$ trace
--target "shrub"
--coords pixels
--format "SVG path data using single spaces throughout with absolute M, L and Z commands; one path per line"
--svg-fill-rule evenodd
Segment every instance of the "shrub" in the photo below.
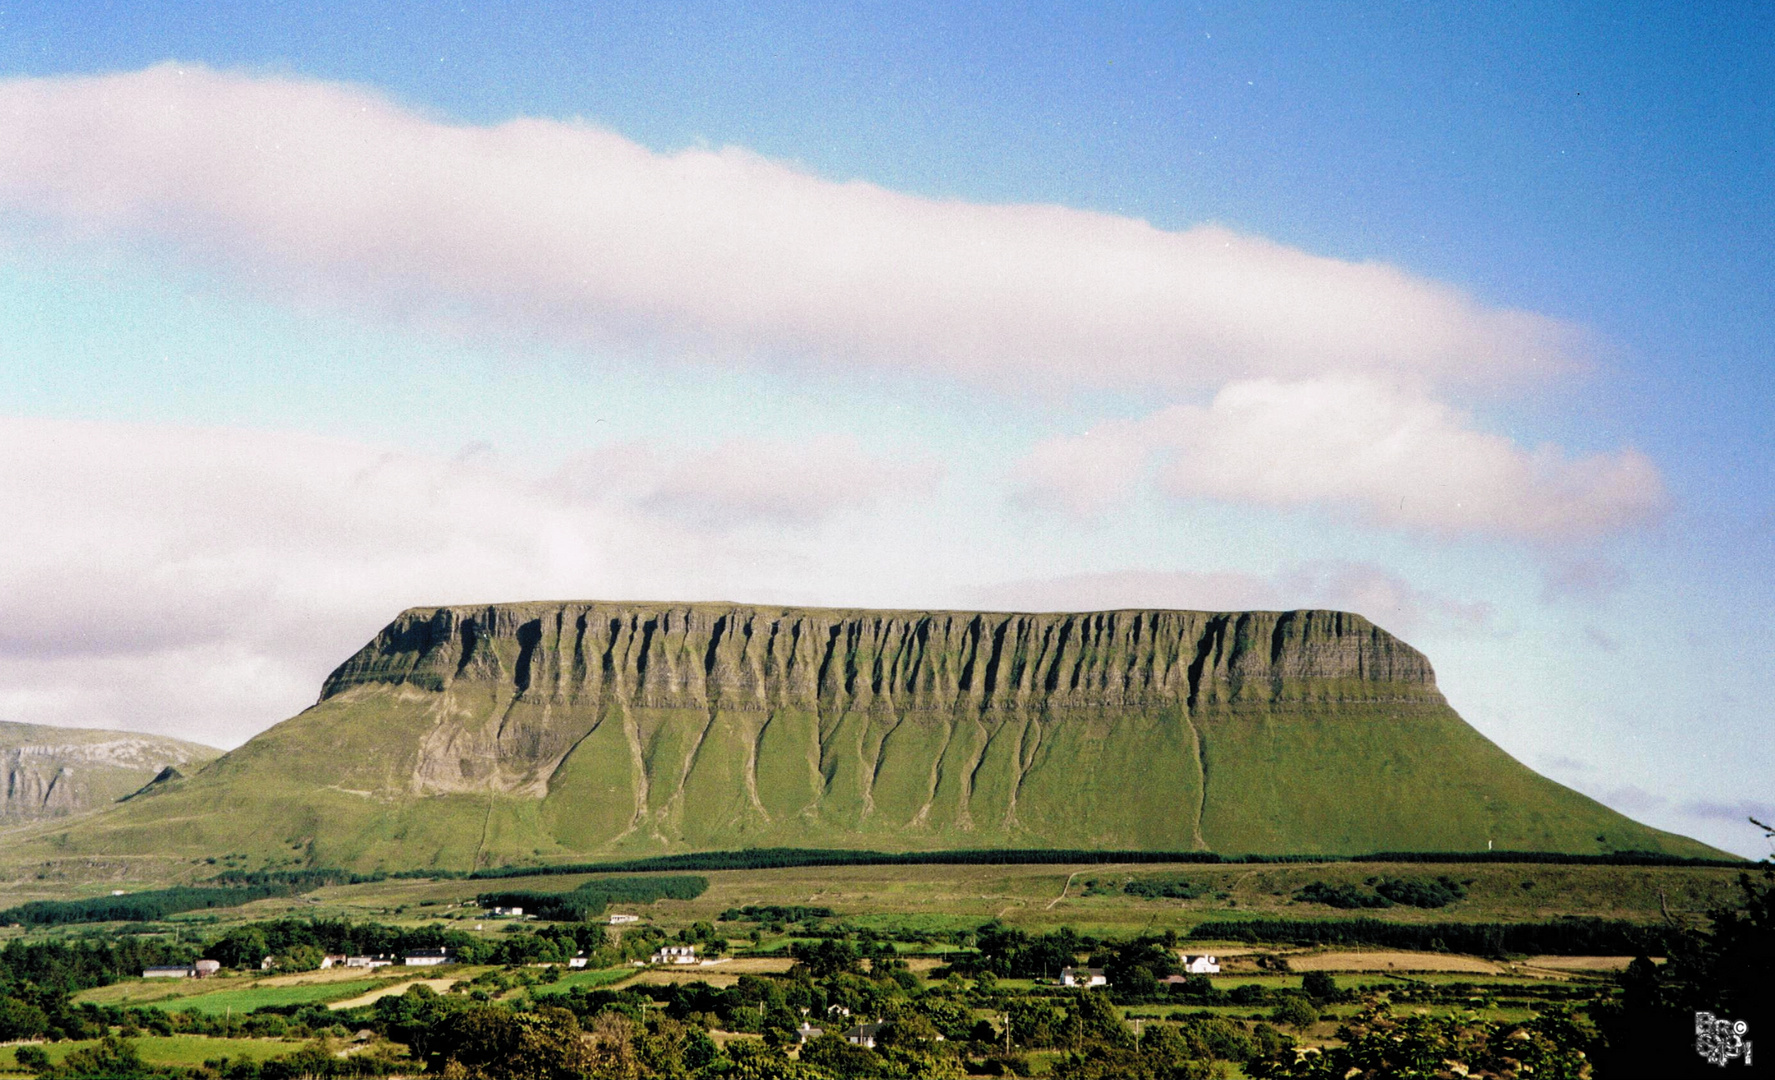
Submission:
M 14 1052 L 15 1060 L 20 1067 L 29 1071 L 42 1072 L 49 1068 L 49 1059 L 45 1050 L 38 1046 L 27 1045 L 17 1047 Z
M 41 1035 L 48 1029 L 48 1016 L 42 1009 L 28 1002 L 12 997 L 0 997 L 0 1042 L 28 1039 Z
M 1314 971 L 1304 974 L 1302 982 L 1302 990 L 1312 1000 L 1322 1002 L 1338 1000 L 1341 996 L 1334 979 L 1328 972 Z
M 1381 881 L 1375 888 L 1378 895 L 1398 904 L 1423 908 L 1441 908 L 1466 896 L 1466 888 L 1446 875 L 1432 879 L 1394 879 Z
M 1294 897 L 1295 901 L 1321 904 L 1342 909 L 1385 908 L 1393 906 L 1394 901 L 1384 896 L 1368 892 L 1357 886 L 1348 884 L 1331 886 L 1319 881 L 1315 881 L 1297 891 Z
M 1281 999 L 1273 1011 L 1270 1018 L 1276 1024 L 1303 1031 L 1318 1021 L 1319 1011 L 1303 996 L 1290 993 Z
M 1129 895 L 1150 899 L 1162 898 L 1183 899 L 1193 899 L 1206 894 L 1208 890 L 1207 886 L 1175 878 L 1137 878 L 1126 883 L 1123 887 L 1123 892 Z

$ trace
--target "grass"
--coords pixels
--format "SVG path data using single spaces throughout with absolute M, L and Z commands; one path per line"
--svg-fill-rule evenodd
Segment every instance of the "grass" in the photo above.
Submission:
M 384 984 L 385 980 L 364 979 L 345 982 L 256 987 L 220 991 L 181 999 L 176 1002 L 176 1008 L 210 1014 L 233 1012 L 247 1012 L 260 1007 L 332 1002 L 352 998 Z M 175 1008 L 174 1002 L 155 1003 L 162 1008 Z
M 262 1006 L 331 1002 L 351 998 L 392 981 L 387 978 L 317 980 L 288 983 L 241 979 L 186 981 L 171 986 L 162 980 L 132 980 L 84 991 L 76 995 L 76 1000 L 108 1005 L 143 1005 L 170 1011 L 190 1010 L 208 1014 L 232 1012 L 245 1013 Z
M 291 1052 L 301 1046 L 301 1041 L 260 1038 L 227 1038 L 186 1035 L 159 1036 L 143 1035 L 132 1039 L 143 1059 L 150 1064 L 193 1066 L 200 1065 L 206 1060 L 224 1057 L 261 1061 L 274 1056 Z M 59 1063 L 69 1054 L 79 1049 L 96 1045 L 99 1040 L 79 1040 L 40 1044 L 52 1063 Z M 12 1047 L 0 1048 L 0 1073 L 32 1075 L 19 1068 Z
M 993 918 L 1035 931 L 1066 925 L 1101 936 L 1189 930 L 1208 920 L 1259 918 L 1329 919 L 1375 916 L 1375 911 L 1346 911 L 1292 900 L 1296 891 L 1313 882 L 1359 885 L 1370 877 L 1423 877 L 1445 874 L 1466 884 L 1466 897 L 1440 909 L 1393 907 L 1377 914 L 1396 922 L 1539 921 L 1569 915 L 1652 923 L 1661 921 L 1659 894 L 1674 914 L 1696 914 L 1736 898 L 1738 870 L 1720 867 L 1638 867 L 1484 863 L 1436 865 L 1329 862 L 1218 866 L 1197 864 L 840 866 L 706 872 L 711 888 L 693 901 L 664 900 L 625 908 L 669 929 L 716 918 L 726 909 L 751 904 L 805 904 L 829 907 L 849 923 L 880 930 L 915 930 L 937 935 L 969 930 Z M 240 909 L 206 912 L 216 932 L 236 923 L 279 917 L 340 917 L 404 926 L 443 922 L 451 928 L 496 939 L 508 923 L 484 919 L 471 901 L 481 883 L 457 880 L 393 879 L 379 882 L 326 888 L 299 898 L 260 901 Z M 1201 887 L 1196 899 L 1143 899 L 1122 893 L 1122 884 L 1135 877 L 1186 881 Z M 525 886 L 542 891 L 574 889 L 591 874 L 524 878 Z M 33 939 L 91 932 L 94 926 L 32 932 Z M 729 938 L 743 938 L 753 923 L 722 923 Z M 195 983 L 160 993 L 198 992 Z
M 640 970 L 631 966 L 594 970 L 573 971 L 562 975 L 560 979 L 552 983 L 541 983 L 532 988 L 530 992 L 533 997 L 558 992 L 564 992 L 575 987 L 590 989 L 612 985 L 630 977 Z

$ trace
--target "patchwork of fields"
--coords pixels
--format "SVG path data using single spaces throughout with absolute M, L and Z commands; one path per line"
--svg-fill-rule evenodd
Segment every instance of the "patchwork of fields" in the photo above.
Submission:
M 606 953 L 589 971 L 534 965 L 455 964 L 440 968 L 343 969 L 284 974 L 225 973 L 206 980 L 125 979 L 78 992 L 73 1002 L 133 1016 L 131 1037 L 149 1065 L 194 1066 L 219 1058 L 262 1060 L 292 1054 L 391 1052 L 384 1033 L 355 1042 L 380 999 L 424 989 L 459 1000 L 511 1005 L 530 1000 L 584 1001 L 586 992 L 619 990 L 635 1003 L 677 994 L 756 992 L 760 984 L 785 986 L 794 952 L 838 939 L 893 962 L 888 971 L 904 991 L 990 999 L 969 959 L 983 925 L 997 922 L 1008 933 L 1079 941 L 1078 956 L 1137 939 L 1220 956 L 1221 972 L 1199 985 L 1117 995 L 1113 1013 L 1131 1026 L 1224 1023 L 1253 1035 L 1277 1019 L 1310 978 L 1334 977 L 1339 995 L 1317 1002 L 1318 1016 L 1294 1017 L 1288 1030 L 1305 1045 L 1324 1045 L 1378 993 L 1423 1017 L 1480 1017 L 1485 1023 L 1523 1023 L 1551 1006 L 1608 996 L 1629 955 L 1467 955 L 1444 946 L 1316 945 L 1215 937 L 1215 924 L 1332 926 L 1378 925 L 1457 940 L 1500 924 L 1563 926 L 1574 916 L 1616 926 L 1657 928 L 1668 913 L 1693 917 L 1736 898 L 1741 871 L 1732 867 L 1326 861 L 1252 864 L 857 865 L 706 871 L 708 888 L 696 897 L 621 905 L 640 920 L 615 931 L 656 942 L 684 932 L 723 938 L 728 955 L 710 966 L 640 967 Z M 0 929 L 0 943 L 99 940 L 212 942 L 232 931 L 259 933 L 268 920 L 336 920 L 427 934 L 436 926 L 492 944 L 521 939 L 549 925 L 529 918 L 492 919 L 475 899 L 486 880 L 404 878 L 329 887 L 135 924 L 82 924 Z M 1051 980 L 1021 969 L 997 979 L 998 993 L 1037 1003 L 1054 1000 Z M 569 892 L 606 874 L 529 875 L 517 883 L 532 893 Z M 1027 1061 L 1040 1074 L 1063 1054 L 1032 1034 Z M 759 1028 L 709 1023 L 716 1045 L 757 1037 Z M 97 1043 L 89 1038 L 45 1043 L 50 1062 Z M 970 1024 L 1000 1024 L 1001 1007 L 975 1004 Z M 23 1076 L 14 1048 L 0 1048 L 0 1076 Z

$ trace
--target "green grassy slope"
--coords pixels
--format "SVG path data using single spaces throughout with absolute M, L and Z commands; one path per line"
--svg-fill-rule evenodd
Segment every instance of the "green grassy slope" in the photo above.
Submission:
M 1463 722 L 1442 700 L 1423 656 L 1358 617 L 1336 613 L 1113 612 L 1083 615 L 870 612 L 704 605 L 537 604 L 408 612 L 332 676 L 320 702 L 192 776 L 75 825 L 37 828 L 18 847 L 22 856 L 244 852 L 260 861 L 362 868 L 465 868 L 549 859 L 764 846 L 868 847 L 883 850 L 1036 847 L 1348 854 L 1379 850 L 1660 851 L 1684 855 L 1718 854 L 1702 844 L 1640 825 L 1528 770 Z

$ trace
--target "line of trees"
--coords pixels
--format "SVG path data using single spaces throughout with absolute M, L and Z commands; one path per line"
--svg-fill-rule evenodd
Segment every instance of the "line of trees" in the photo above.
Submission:
M 722 922 L 751 921 L 768 924 L 804 923 L 810 920 L 834 918 L 836 913 L 830 907 L 803 905 L 749 905 L 724 910 L 719 917 Z
M 287 896 L 296 891 L 288 884 L 267 884 L 233 887 L 180 887 L 66 901 L 33 901 L 0 911 L 0 924 L 18 923 L 30 926 L 41 926 L 93 922 L 149 922 L 188 911 L 238 906 L 255 900 L 276 896 Z
M 1343 909 L 1388 908 L 1398 904 L 1423 908 L 1440 908 L 1466 897 L 1465 886 L 1443 874 L 1435 879 L 1419 878 L 1370 878 L 1366 885 L 1372 885 L 1372 889 L 1352 884 L 1329 885 L 1321 881 L 1315 881 L 1297 891 L 1294 897 L 1297 901 L 1315 903 Z
M 765 869 L 846 865 L 1002 865 L 1195 863 L 1234 865 L 1343 862 L 1448 863 L 1519 863 L 1633 866 L 1744 867 L 1745 860 L 1690 858 L 1651 852 L 1623 852 L 1590 855 L 1543 852 L 1397 852 L 1347 856 L 1321 854 L 1231 855 L 1199 851 L 1115 851 L 1076 849 L 974 849 L 902 852 L 842 849 L 762 848 L 663 856 L 608 862 L 484 868 L 467 875 L 474 879 L 556 875 L 563 874 Z
M 1411 950 L 1447 951 L 1494 957 L 1513 955 L 1666 955 L 1675 934 L 1671 927 L 1641 925 L 1619 920 L 1572 918 L 1540 923 L 1452 923 L 1402 924 L 1367 918 L 1339 920 L 1233 920 L 1202 922 L 1189 935 L 1201 940 L 1263 942 L 1304 945 L 1364 945 Z
M 324 954 L 400 955 L 418 949 L 447 948 L 452 957 L 465 963 L 519 964 L 561 962 L 583 952 L 613 964 L 633 957 L 609 949 L 609 936 L 603 926 L 585 923 L 564 923 L 540 926 L 532 931 L 492 940 L 437 924 L 414 927 L 352 922 L 344 919 L 285 919 L 249 924 L 231 929 L 209 945 L 203 955 L 234 968 L 257 968 L 263 957 L 271 955 L 281 968 L 296 970 L 317 966 Z M 645 941 L 663 938 L 663 932 L 643 926 L 624 938 L 624 944 L 642 948 Z
M 544 892 L 521 890 L 492 891 L 478 894 L 477 903 L 490 907 L 522 907 L 527 914 L 535 914 L 540 918 L 561 921 L 581 921 L 601 915 L 611 904 L 646 904 L 662 899 L 692 900 L 706 892 L 709 883 L 706 877 L 695 875 L 657 875 L 593 879 L 568 892 Z

